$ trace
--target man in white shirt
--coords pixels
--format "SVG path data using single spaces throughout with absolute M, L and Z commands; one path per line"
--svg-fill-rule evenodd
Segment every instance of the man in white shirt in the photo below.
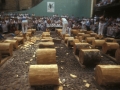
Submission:
M 68 20 L 67 22 L 66 18 L 61 18 L 62 23 L 63 27 L 62 30 L 62 34 L 66 34 L 67 27 L 68 25 Z

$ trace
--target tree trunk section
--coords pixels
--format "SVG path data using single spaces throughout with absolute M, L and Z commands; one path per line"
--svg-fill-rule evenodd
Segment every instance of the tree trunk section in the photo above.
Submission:
M 13 45 L 10 43 L 0 43 L 0 51 L 2 55 L 8 55 L 12 56 L 13 54 Z
M 120 82 L 120 65 L 98 65 L 97 67 L 96 65 L 95 74 L 95 78 L 98 84 L 101 85 L 108 85 L 119 84 Z
M 98 48 L 96 47 L 102 48 L 102 47 L 105 42 L 105 40 L 93 40 L 92 43 L 93 48 Z
M 115 53 L 115 57 L 117 62 L 120 64 L 120 48 L 118 48 Z
M 42 39 L 39 41 L 44 42 L 53 42 L 53 39 L 51 38 L 47 39 L 49 38 L 45 39 Z
M 110 54 L 111 56 L 115 56 L 115 53 L 118 48 L 119 48 L 119 44 L 114 42 L 107 42 L 103 44 L 102 48 L 102 52 L 106 54 Z
M 19 45 L 22 44 L 24 44 L 24 38 L 22 37 L 14 37 L 15 40 L 17 40 Z
M 113 38 L 105 38 L 105 41 L 108 42 L 114 42 L 116 40 Z
M 95 40 L 95 37 L 86 37 L 85 43 L 86 41 L 87 43 L 92 44 L 92 41 Z
M 36 52 L 36 58 L 37 64 L 56 64 L 56 49 L 46 48 L 44 49 L 38 49 Z
M 57 64 L 53 64 L 49 65 L 31 65 L 29 69 L 29 81 L 31 86 L 40 85 L 59 85 L 59 81 L 58 68 Z
M 39 48 L 54 48 L 55 47 L 53 42 L 40 42 L 39 44 Z
M 16 40 L 6 40 L 3 42 L 7 43 L 11 43 L 13 46 L 14 51 L 16 49 L 18 49 L 18 41 Z
M 79 56 L 79 53 L 80 49 L 89 49 L 90 48 L 90 44 L 86 43 L 75 43 L 74 46 L 73 51 L 75 55 Z
M 101 55 L 99 50 L 97 49 L 81 49 L 79 53 L 79 61 L 81 64 L 86 66 L 87 67 L 94 67 L 98 64 L 100 63 L 101 59 Z
M 90 37 L 90 34 L 83 34 L 82 37 L 84 41 L 86 38 L 86 37 Z

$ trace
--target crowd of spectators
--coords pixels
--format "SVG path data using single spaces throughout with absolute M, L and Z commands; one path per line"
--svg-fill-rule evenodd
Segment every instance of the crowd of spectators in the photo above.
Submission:
M 106 37 L 111 37 L 120 38 L 120 19 L 119 17 L 117 18 L 98 17 L 96 16 L 93 18 L 87 18 L 81 17 L 83 18 L 75 17 L 74 15 L 70 16 L 66 15 L 62 15 L 60 16 L 56 14 L 52 16 L 49 17 L 45 16 L 35 16 L 35 14 L 29 15 L 31 14 L 24 13 L 26 14 L 15 14 L 12 13 L 8 14 L 1 14 L 0 16 L 0 38 L 4 38 L 2 37 L 1 36 L 4 33 L 13 33 L 17 30 L 21 30 L 22 29 L 21 22 L 23 16 L 27 18 L 28 22 L 28 28 L 35 28 L 37 30 L 45 31 L 49 25 L 61 25 L 61 18 L 63 18 L 63 17 L 67 19 L 68 23 L 68 28 L 71 28 L 81 30 L 91 30 L 100 35 L 104 35 Z
M 120 2 L 120 0 L 100 0 L 99 3 L 96 4 L 97 8 L 98 7 L 111 4 Z

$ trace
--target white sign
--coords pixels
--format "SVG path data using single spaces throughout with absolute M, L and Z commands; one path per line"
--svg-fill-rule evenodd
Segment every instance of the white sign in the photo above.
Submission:
M 47 12 L 54 12 L 55 10 L 55 3 L 53 2 L 47 2 Z

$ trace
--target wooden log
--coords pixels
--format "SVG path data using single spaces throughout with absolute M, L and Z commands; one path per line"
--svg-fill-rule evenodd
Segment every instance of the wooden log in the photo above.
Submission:
M 24 44 L 24 38 L 22 37 L 14 37 L 14 40 L 17 40 L 19 45 L 22 44 Z
M 115 53 L 118 48 L 119 48 L 119 44 L 115 42 L 105 42 L 102 47 L 102 52 L 105 54 L 110 54 L 111 56 L 115 56 Z
M 73 43 L 74 38 L 68 38 L 67 43 L 68 48 L 69 47 L 73 47 L 74 43 L 74 41 Z
M 78 37 L 84 35 L 86 33 L 78 33 L 77 35 Z
M 92 41 L 95 40 L 95 37 L 86 37 L 85 43 L 86 41 L 87 43 L 92 44 Z
M 95 33 L 93 31 L 87 31 L 85 34 Z
M 90 44 L 88 43 L 75 43 L 74 46 L 73 51 L 75 55 L 79 56 L 79 53 L 80 49 L 89 49 L 90 48 Z
M 120 39 L 115 39 L 115 41 L 113 41 L 119 43 L 120 46 Z
M 6 40 L 3 42 L 7 43 L 11 43 L 13 46 L 14 51 L 16 49 L 18 49 L 18 41 L 16 40 Z
M 91 37 L 95 37 L 97 40 L 97 33 L 90 33 Z
M 102 47 L 105 42 L 105 40 L 93 40 L 92 43 L 92 47 L 95 48 L 99 48 L 97 47 L 101 48 L 102 48 Z
M 97 66 L 96 67 L 95 72 L 95 76 L 96 82 L 100 85 L 107 85 L 120 84 L 120 65 L 99 65 Z
M 120 48 L 118 48 L 115 53 L 115 57 L 116 61 L 120 64 Z
M 80 36 L 78 38 L 80 42 L 83 42 L 83 38 L 84 37 Z
M 42 34 L 42 37 L 50 37 L 50 34 Z
M 41 42 L 37 45 L 39 45 L 39 48 L 54 48 L 55 46 L 54 47 L 54 42 Z
M 80 43 L 79 39 L 74 39 L 73 42 L 76 43 Z
M 42 39 L 52 39 L 52 37 L 42 37 Z
M 1 54 L 9 55 L 12 56 L 13 54 L 13 45 L 10 43 L 0 43 L 0 50 Z
M 40 85 L 59 85 L 59 79 L 58 68 L 57 64 L 53 64 L 49 65 L 31 65 L 29 68 L 29 82 L 31 86 Z
M 65 39 L 65 37 L 70 37 L 70 35 L 68 34 L 63 34 L 63 37 L 61 38 Z
M 46 39 L 42 39 L 39 41 L 44 42 L 53 42 L 53 39 L 52 38 L 48 38 Z
M 105 41 L 108 42 L 114 42 L 116 40 L 113 38 L 105 38 Z
M 44 32 L 41 34 L 49 34 L 50 36 L 50 32 Z
M 37 64 L 56 64 L 56 49 L 48 48 L 44 48 L 46 49 L 38 49 L 36 52 L 36 58 Z
M 60 35 L 60 32 L 62 32 L 62 29 L 56 29 L 57 34 Z
M 20 31 L 18 30 L 17 29 L 14 33 L 16 36 L 20 34 Z
M 26 35 L 30 37 L 32 36 L 32 32 L 26 32 Z
M 79 53 L 79 61 L 81 64 L 86 66 L 87 67 L 92 67 L 90 66 L 94 67 L 98 64 L 100 63 L 101 59 L 101 55 L 99 50 L 97 49 L 81 49 Z
M 74 39 L 74 37 L 65 37 L 64 43 L 65 42 L 67 45 L 67 40 L 70 39 Z
M 56 43 L 60 44 L 61 43 L 61 39 L 53 38 L 53 42 Z
M 84 34 L 83 33 L 82 38 L 84 41 L 86 37 L 90 37 L 90 34 Z
M 86 30 L 81 30 L 80 33 L 86 33 L 88 31 Z
M 71 32 L 72 35 L 75 36 L 79 33 L 79 30 L 72 29 Z

